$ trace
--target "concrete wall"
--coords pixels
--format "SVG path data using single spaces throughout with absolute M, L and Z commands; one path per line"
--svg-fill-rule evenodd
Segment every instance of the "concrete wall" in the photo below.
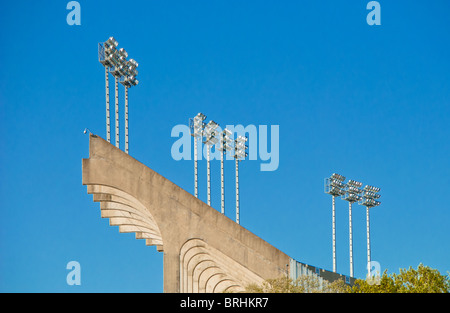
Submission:
M 121 232 L 136 232 L 136 239 L 144 239 L 147 245 L 156 245 L 158 250 L 164 253 L 164 292 L 201 292 L 242 291 L 245 286 L 252 282 L 259 283 L 266 279 L 279 277 L 285 275 L 291 259 L 285 254 L 154 171 L 96 135 L 90 135 L 89 159 L 82 159 L 83 184 L 88 186 L 88 193 L 94 194 L 94 200 L 101 203 L 102 217 L 109 218 L 111 225 L 118 225 Z

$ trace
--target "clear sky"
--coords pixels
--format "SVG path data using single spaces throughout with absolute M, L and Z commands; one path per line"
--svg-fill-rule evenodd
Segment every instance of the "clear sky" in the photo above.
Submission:
M 450 205 L 448 201 L 450 181 L 450 36 L 449 1 L 381 1 L 381 25 L 369 26 L 366 21 L 368 1 L 206 1 L 81 1 L 81 25 L 69 26 L 66 21 L 68 1 L 10 1 L 2 3 L 0 13 L 0 131 L 0 292 L 163 292 L 162 255 L 131 234 L 121 234 L 100 217 L 100 209 L 81 183 L 81 160 L 88 157 L 88 136 L 82 133 L 85 128 L 105 138 L 105 95 L 104 70 L 97 57 L 97 44 L 113 36 L 139 64 L 139 85 L 129 90 L 130 155 L 190 192 L 194 192 L 193 161 L 176 161 L 171 157 L 172 128 L 201 112 L 220 124 L 279 125 L 279 166 L 276 171 L 260 172 L 261 160 L 244 161 L 240 167 L 241 225 L 245 227 L 298 261 L 332 270 L 331 221 L 331 197 L 323 192 L 324 178 L 335 172 L 381 189 L 381 205 L 371 211 L 371 236 L 372 258 L 390 273 L 422 263 L 445 273 L 450 270 Z M 354 265 L 356 277 L 365 278 L 366 248 L 365 209 L 358 205 L 353 208 Z M 337 199 L 337 244 L 338 272 L 349 275 L 348 223 L 348 203 Z M 234 168 L 231 160 L 226 165 L 226 215 L 234 219 Z M 219 161 L 212 162 L 212 206 L 220 211 Z M 81 264 L 81 286 L 70 286 L 66 284 L 67 263 L 74 260 Z M 203 160 L 200 165 L 200 198 L 206 202 L 206 164 Z M 123 127 L 123 88 L 120 88 L 121 122 Z

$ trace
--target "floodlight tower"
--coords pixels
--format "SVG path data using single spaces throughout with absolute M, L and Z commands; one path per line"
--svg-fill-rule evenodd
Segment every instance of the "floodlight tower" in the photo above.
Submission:
M 200 113 L 198 113 L 195 117 L 190 119 L 190 124 L 191 134 L 194 138 L 194 194 L 197 199 L 198 197 L 198 142 L 198 138 L 202 138 L 203 134 L 204 127 L 205 125 L 203 121 L 207 118 L 204 114 Z
M 352 180 L 349 180 L 346 185 L 345 194 L 341 198 L 349 202 L 349 243 L 350 265 L 350 277 L 354 277 L 353 264 L 353 250 L 352 227 L 352 204 L 362 199 L 361 195 L 362 191 L 360 188 L 363 183 Z
M 336 259 L 336 238 L 335 215 L 335 196 L 343 196 L 345 193 L 345 189 L 346 185 L 342 182 L 346 179 L 344 176 L 334 173 L 330 177 L 325 179 L 324 190 L 325 193 L 332 195 L 332 237 L 333 259 L 333 272 L 336 272 L 336 266 L 337 268 Z
M 232 149 L 232 144 L 233 140 L 231 138 L 232 132 L 229 130 L 225 128 L 220 135 L 220 145 L 218 149 L 221 151 L 221 213 L 225 215 L 225 205 L 224 184 L 224 155 L 225 155 L 227 151 Z
M 381 195 L 379 194 L 380 188 L 368 185 L 366 185 L 363 190 L 362 200 L 361 198 L 360 204 L 366 207 L 366 211 L 367 233 L 367 263 L 368 275 L 370 275 L 371 252 L 370 249 L 370 228 L 369 213 L 369 209 L 377 206 L 381 204 L 381 202 L 374 199 L 379 199 Z
M 106 104 L 106 138 L 109 143 L 110 141 L 110 116 L 109 93 L 109 68 L 114 65 L 111 59 L 117 49 L 118 42 L 111 36 L 107 41 L 98 44 L 98 55 L 99 61 L 105 68 Z
M 246 143 L 248 139 L 244 136 L 240 136 L 235 139 L 234 146 L 234 153 L 236 172 L 236 223 L 240 225 L 239 198 L 239 161 L 240 161 L 244 160 L 247 155 L 248 155 L 246 151 L 249 147 L 244 143 Z
M 129 59 L 131 60 L 125 62 L 122 66 L 120 71 L 122 75 L 120 82 L 125 88 L 125 145 L 125 153 L 129 154 L 128 125 L 128 88 L 136 85 L 140 82 L 136 78 L 138 73 L 136 69 L 138 67 L 138 63 L 133 59 Z
M 207 204 L 211 206 L 211 194 L 210 173 L 210 150 L 211 146 L 216 144 L 218 142 L 219 138 L 218 139 L 217 129 L 219 125 L 213 121 L 211 121 L 206 124 L 204 132 L 205 142 L 204 142 L 207 146 Z

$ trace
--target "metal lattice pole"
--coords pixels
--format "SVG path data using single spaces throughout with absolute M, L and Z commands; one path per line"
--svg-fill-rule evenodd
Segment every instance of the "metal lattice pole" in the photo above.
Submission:
M 366 212 L 367 230 L 367 263 L 368 275 L 370 275 L 370 264 L 371 260 L 370 247 L 370 228 L 369 211 L 369 207 L 366 207 Z
M 128 88 L 129 87 L 125 86 L 125 113 L 124 111 L 125 117 L 125 151 L 128 155 L 129 154 L 129 150 L 128 131 Z
M 224 154 L 226 150 L 222 150 L 221 153 L 221 213 L 224 214 L 225 214 L 225 202 L 224 183 Z
M 210 146 L 208 143 L 207 148 L 207 203 L 210 207 L 211 205 L 211 192 L 210 175 Z
M 236 157 L 235 161 L 236 171 L 236 223 L 239 224 L 240 224 L 239 207 L 239 161 Z
M 345 177 L 334 172 L 330 177 L 325 179 L 325 193 L 332 195 L 332 254 L 333 268 L 333 272 L 337 272 L 336 242 L 336 223 L 335 204 L 335 200 L 336 196 L 343 196 L 345 193 L 345 185 L 344 183 Z
M 353 265 L 353 248 L 352 229 L 352 202 L 349 202 L 349 247 L 350 265 L 350 277 L 352 277 L 354 276 Z
M 218 140 L 216 130 L 218 126 L 218 124 L 213 121 L 210 121 L 205 127 L 204 133 L 202 134 L 205 138 L 205 143 L 207 147 L 207 203 L 210 207 L 211 205 L 211 192 L 210 175 L 211 177 L 210 170 L 210 152 L 211 146 L 216 144 Z
M 109 73 L 108 68 L 109 67 L 105 66 L 105 75 L 106 95 L 106 127 L 107 141 L 110 142 L 110 113 L 109 94 Z
M 118 89 L 118 78 L 119 77 L 115 76 L 115 145 L 118 149 L 119 147 L 119 108 Z
M 240 160 L 244 160 L 247 155 L 246 149 L 248 149 L 248 148 L 245 143 L 248 139 L 247 138 L 242 136 L 238 136 L 234 143 L 235 160 L 236 170 L 236 223 L 240 224 L 240 211 L 239 186 L 239 162 Z
M 349 249 L 350 277 L 354 277 L 353 264 L 353 246 L 352 225 L 352 204 L 362 199 L 361 195 L 362 191 L 360 188 L 362 185 L 362 183 L 354 180 L 349 180 L 346 185 L 345 194 L 343 195 L 343 199 L 349 202 Z
M 335 197 L 333 194 L 332 199 L 332 240 L 333 258 L 333 272 L 336 272 L 337 268 L 336 251 L 336 229 L 335 225 L 336 221 L 335 216 Z
M 194 137 L 194 181 L 195 197 L 198 198 L 198 138 L 196 137 Z
M 360 203 L 366 207 L 366 211 L 367 233 L 367 263 L 368 277 L 370 276 L 371 268 L 371 257 L 370 236 L 370 221 L 369 214 L 370 208 L 375 207 L 381 204 L 381 202 L 375 199 L 380 199 L 380 193 L 379 195 L 380 188 L 368 185 L 366 185 L 363 190 L 364 191 L 362 199 Z
M 203 121 L 207 117 L 201 113 L 199 113 L 192 119 L 190 119 L 190 125 L 192 133 L 191 134 L 194 138 L 194 194 L 197 199 L 198 197 L 198 142 L 199 138 L 202 139 L 205 134 L 204 133 L 204 125 Z M 202 147 L 202 140 L 200 143 L 200 147 Z

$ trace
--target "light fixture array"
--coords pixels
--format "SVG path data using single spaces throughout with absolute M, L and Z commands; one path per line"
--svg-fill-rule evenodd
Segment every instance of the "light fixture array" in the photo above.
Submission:
M 380 188 L 368 185 L 361 189 L 362 183 L 354 180 L 350 180 L 346 183 L 344 183 L 345 177 L 334 172 L 330 177 L 325 179 L 324 190 L 325 193 L 332 195 L 332 236 L 333 258 L 333 270 L 335 273 L 337 269 L 336 252 L 336 238 L 335 215 L 335 197 L 338 197 L 349 202 L 349 241 L 350 263 L 350 276 L 353 276 L 353 248 L 352 225 L 352 204 L 357 202 L 357 203 L 366 207 L 367 244 L 367 258 L 368 272 L 370 275 L 370 264 L 371 260 L 370 247 L 370 232 L 369 209 L 381 204 L 381 202 L 375 199 L 379 199 L 381 195 L 379 194 Z
M 248 146 L 246 145 L 247 137 L 239 136 L 233 141 L 233 133 L 227 129 L 220 131 L 219 124 L 213 121 L 205 122 L 206 116 L 199 112 L 195 117 L 190 119 L 189 123 L 191 134 L 194 138 L 194 174 L 195 180 L 194 185 L 195 195 L 198 199 L 198 168 L 197 164 L 198 158 L 198 138 L 204 138 L 203 144 L 207 145 L 207 201 L 208 205 L 211 205 L 210 165 L 210 149 L 217 144 L 216 149 L 221 152 L 221 213 L 225 215 L 224 175 L 224 155 L 229 151 L 234 151 L 233 158 L 235 159 L 236 169 L 236 222 L 239 223 L 239 167 L 238 163 L 246 158 Z
M 138 71 L 137 72 L 138 63 L 133 59 L 127 60 L 128 54 L 124 48 L 117 49 L 118 43 L 112 36 L 104 42 L 98 44 L 98 55 L 99 61 L 105 68 L 106 101 L 106 123 L 107 141 L 111 142 L 110 131 L 110 118 L 109 95 L 109 80 L 108 73 L 111 73 L 115 79 L 115 144 L 119 149 L 119 110 L 118 87 L 119 82 L 124 86 L 125 90 L 125 152 L 129 154 L 128 125 L 128 88 L 135 86 L 140 82 L 136 78 Z

